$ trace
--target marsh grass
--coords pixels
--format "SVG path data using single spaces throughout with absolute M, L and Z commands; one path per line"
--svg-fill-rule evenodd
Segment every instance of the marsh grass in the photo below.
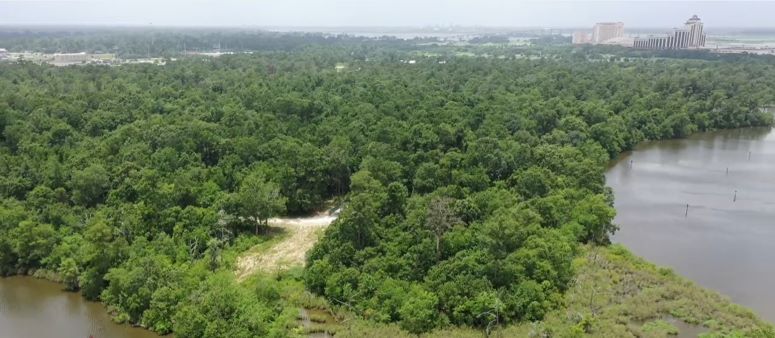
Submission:
M 699 335 L 704 338 L 727 337 L 775 337 L 775 330 L 772 325 L 760 319 L 750 310 L 732 303 L 729 299 L 715 292 L 705 289 L 665 268 L 656 266 L 634 255 L 619 244 L 605 247 L 582 246 L 580 254 L 573 263 L 578 276 L 565 296 L 565 305 L 560 309 L 551 312 L 540 322 L 515 324 L 497 328 L 488 335 L 492 337 L 656 337 L 687 336 L 688 332 L 681 332 L 679 327 L 690 327 L 703 332 Z M 396 325 L 377 324 L 355 319 L 349 322 L 338 331 L 337 337 L 417 337 L 402 330 Z M 457 327 L 433 331 L 420 337 L 482 337 L 486 334 L 481 330 Z M 687 325 L 676 325 L 670 322 L 682 322 Z

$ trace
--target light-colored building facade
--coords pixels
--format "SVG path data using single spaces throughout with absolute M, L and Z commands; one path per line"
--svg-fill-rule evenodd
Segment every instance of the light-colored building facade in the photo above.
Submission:
M 623 37 L 615 38 L 607 40 L 599 44 L 602 45 L 620 46 L 625 47 L 633 47 L 634 43 L 634 38 L 626 36 Z
M 598 44 L 603 43 L 609 40 L 624 37 L 624 24 L 621 22 L 604 22 L 602 23 L 596 23 L 593 28 L 592 35 L 592 44 Z
M 0 48 L 0 60 L 3 60 L 8 59 L 9 56 L 7 50 L 3 48 Z
M 86 64 L 84 63 L 102 63 L 111 62 L 115 60 L 115 54 L 109 54 L 105 53 L 99 54 L 94 54 L 86 53 L 80 52 L 82 53 L 57 53 L 52 55 L 51 58 L 50 63 L 57 65 Z
M 704 26 L 699 17 L 695 14 L 685 23 L 684 30 L 688 35 L 688 46 L 691 48 L 704 47 L 706 35 L 703 31 Z
M 587 44 L 591 43 L 591 37 L 589 33 L 581 31 L 577 31 L 572 34 L 572 44 L 576 45 L 583 44 Z
M 601 22 L 594 25 L 591 33 L 584 31 L 575 31 L 572 35 L 572 43 L 576 45 L 585 44 L 605 44 L 610 41 L 617 41 L 624 38 L 624 24 L 621 22 Z
M 651 36 L 644 38 L 636 38 L 634 42 L 634 47 L 644 49 L 689 49 L 700 48 L 705 46 L 706 35 L 703 30 L 703 24 L 697 15 L 692 16 L 681 29 L 675 29 L 672 35 L 662 36 Z
M 84 63 L 92 60 L 92 55 L 84 53 L 57 53 L 53 55 L 53 63 Z

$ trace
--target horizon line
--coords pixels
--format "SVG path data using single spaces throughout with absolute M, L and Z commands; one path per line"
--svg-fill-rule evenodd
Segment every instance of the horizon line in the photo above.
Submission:
M 256 24 L 234 25 L 217 25 L 159 24 L 147 23 L 149 24 L 133 23 L 81 23 L 77 24 L 73 23 L 11 23 L 6 22 L 0 23 L 0 27 L 25 27 L 29 28 L 33 27 L 50 28 L 57 27 L 64 28 L 68 27 L 89 28 L 213 28 L 266 29 L 280 28 L 281 29 L 440 29 L 438 28 L 447 29 L 451 28 L 464 29 L 580 29 L 591 28 L 594 24 L 582 26 L 540 26 L 498 25 L 462 25 L 452 24 L 396 25 L 260 25 Z M 775 29 L 775 23 L 771 26 L 714 26 L 705 28 L 720 29 Z M 654 29 L 675 28 L 667 26 L 658 26 L 630 26 L 630 29 Z

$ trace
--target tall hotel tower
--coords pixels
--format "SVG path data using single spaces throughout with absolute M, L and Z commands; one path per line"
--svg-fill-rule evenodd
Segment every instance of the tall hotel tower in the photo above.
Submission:
M 682 29 L 676 29 L 672 35 L 664 36 L 652 36 L 645 38 L 635 38 L 634 45 L 635 48 L 654 49 L 676 49 L 699 48 L 705 46 L 706 35 L 703 31 L 703 24 L 697 15 L 693 15 L 685 24 Z

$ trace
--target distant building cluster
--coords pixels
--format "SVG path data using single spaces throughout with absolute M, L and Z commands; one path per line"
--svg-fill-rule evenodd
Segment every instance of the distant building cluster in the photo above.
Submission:
M 696 14 L 687 20 L 683 28 L 677 28 L 670 34 L 659 36 L 638 37 L 634 38 L 625 36 L 624 31 L 624 24 L 621 22 L 608 22 L 596 23 L 593 27 L 592 32 L 580 31 L 574 32 L 572 36 L 572 43 L 577 45 L 584 44 L 589 44 L 622 45 L 620 46 L 648 49 L 682 49 L 701 48 L 705 46 L 706 35 L 703 31 L 703 23 Z
M 50 63 L 58 65 L 80 64 L 87 63 L 96 63 L 113 61 L 115 58 L 115 54 L 92 54 L 86 53 L 80 52 L 82 53 L 59 53 L 53 54 L 52 59 Z
M 9 53 L 4 49 L 0 49 L 0 61 L 6 61 L 10 62 L 19 61 L 26 61 L 41 64 L 50 64 L 56 66 L 85 65 L 109 65 L 113 66 L 127 64 L 145 64 L 164 65 L 168 60 L 173 61 L 177 59 L 173 58 L 149 58 L 127 59 L 119 59 L 115 54 L 101 53 L 87 53 L 83 52 L 77 53 L 53 53 L 53 54 L 34 52 L 29 52 Z
M 624 23 L 620 22 L 601 22 L 594 25 L 591 32 L 579 31 L 574 32 L 572 36 L 572 43 L 577 45 L 584 44 L 603 44 L 618 45 L 631 46 L 632 40 L 624 35 Z
M 635 48 L 650 49 L 681 49 L 700 48 L 705 46 L 706 35 L 703 31 L 703 24 L 698 16 L 694 15 L 686 22 L 683 28 L 676 28 L 672 34 L 664 36 L 651 36 L 644 38 L 636 38 L 633 45 Z
M 7 53 L 4 49 L 0 49 L 0 60 L 5 60 L 18 61 L 23 60 L 38 63 L 46 63 L 58 66 L 90 64 L 112 64 L 117 62 L 116 54 L 98 53 L 58 53 L 50 54 L 33 52 Z

